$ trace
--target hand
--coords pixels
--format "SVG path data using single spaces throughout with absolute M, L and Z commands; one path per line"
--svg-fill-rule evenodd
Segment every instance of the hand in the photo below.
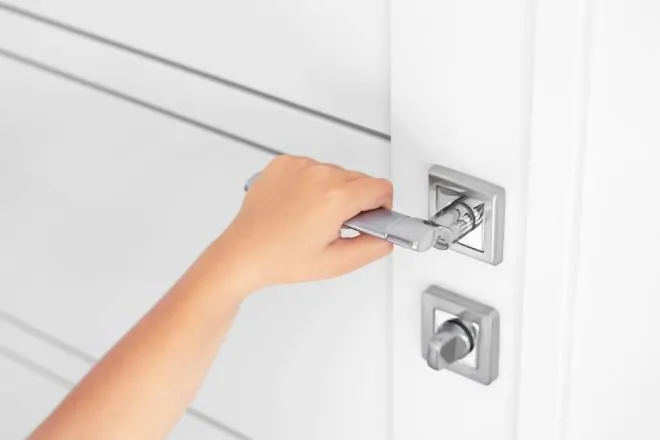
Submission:
M 391 208 L 393 193 L 392 184 L 384 179 L 374 178 L 358 172 L 348 171 L 334 165 L 323 164 L 307 158 L 287 156 L 280 156 L 272 161 L 253 183 L 236 218 L 220 239 L 221 246 L 228 246 L 240 261 L 240 267 L 249 272 L 249 278 L 255 290 L 269 285 L 309 281 L 335 277 L 355 270 L 390 253 L 393 245 L 365 234 L 350 238 L 340 238 L 340 232 L 343 222 L 361 212 L 381 207 Z

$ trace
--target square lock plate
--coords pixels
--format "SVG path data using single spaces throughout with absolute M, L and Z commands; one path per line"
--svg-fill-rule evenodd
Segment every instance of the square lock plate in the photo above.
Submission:
M 452 318 L 459 318 L 462 322 L 472 325 L 476 330 L 475 346 L 473 351 L 475 355 L 471 360 L 469 356 L 448 365 L 448 369 L 485 385 L 489 384 L 497 378 L 499 365 L 499 313 L 493 308 L 437 286 L 431 286 L 422 293 L 422 339 L 421 343 L 422 357 L 426 359 L 427 350 L 429 342 L 442 322 L 438 322 L 436 311 L 441 311 L 447 314 Z
M 467 197 L 479 200 L 484 202 L 484 211 L 482 224 L 462 239 L 451 246 L 452 250 L 493 265 L 499 264 L 503 257 L 503 247 L 505 212 L 505 190 L 501 187 L 446 167 L 435 165 L 429 169 L 429 186 L 428 190 L 429 198 L 429 219 L 460 197 Z

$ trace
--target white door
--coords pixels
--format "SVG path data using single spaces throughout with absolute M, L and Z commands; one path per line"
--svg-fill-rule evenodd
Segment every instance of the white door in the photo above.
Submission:
M 393 0 L 391 14 L 392 171 L 400 210 L 421 214 L 425 210 L 424 173 L 429 164 L 440 163 L 503 185 L 508 193 L 504 262 L 493 268 L 449 253 L 420 257 L 403 252 L 394 253 L 393 268 L 394 438 L 436 439 L 609 440 L 628 438 L 658 439 L 660 428 L 655 420 L 660 393 L 657 313 L 660 282 L 657 253 L 660 237 L 656 227 L 639 224 L 660 215 L 658 152 L 660 141 L 660 3 L 650 0 L 550 0 L 458 1 Z M 485 389 L 454 375 L 436 375 L 417 360 L 419 291 L 432 282 L 490 303 L 500 311 L 502 323 L 500 379 Z
M 372 76 L 369 56 L 361 57 L 352 70 L 369 76 L 370 87 L 353 87 L 375 95 L 371 103 L 360 97 L 366 107 L 349 106 L 336 90 L 354 94 L 341 86 L 343 73 L 319 66 L 301 49 L 324 50 L 324 41 L 304 41 L 287 62 L 287 46 L 261 47 L 250 60 L 265 62 L 263 57 L 280 49 L 281 70 L 304 71 L 310 82 L 318 70 L 320 83 L 306 84 L 266 64 L 252 67 L 232 60 L 235 69 L 245 68 L 266 82 L 244 82 L 256 91 L 63 27 L 16 9 L 0 8 L 0 197 L 3 214 L 0 218 L 0 299 L 2 360 L 10 364 L 0 390 L 3 414 L 17 413 L 6 432 L 0 422 L 0 437 L 22 439 L 82 375 L 146 311 L 212 239 L 229 223 L 241 203 L 245 181 L 271 160 L 275 151 L 307 155 L 377 175 L 388 176 L 387 91 L 378 81 L 387 76 L 386 63 Z M 350 276 L 323 283 L 282 287 L 258 295 L 247 301 L 203 387 L 173 438 L 207 438 L 291 439 L 386 438 L 388 430 L 388 335 L 389 261 L 382 261 Z M 241 15 L 238 5 L 198 2 L 203 11 L 177 2 L 179 13 L 169 21 L 194 26 L 200 16 L 211 16 L 214 8 Z M 328 109 L 314 100 L 299 104 L 319 109 L 314 113 L 280 98 L 295 99 L 308 86 L 315 90 Z M 133 43 L 132 36 L 113 32 L 125 28 L 107 12 L 107 37 Z M 244 41 L 236 30 L 213 26 L 213 40 Z M 83 6 L 76 17 L 53 17 L 96 29 Z M 204 50 L 206 59 L 221 60 L 219 54 L 232 52 L 213 45 Z M 386 40 L 365 35 L 363 41 L 369 51 Z M 195 63 L 176 51 L 162 54 L 178 62 Z M 376 32 L 383 19 L 369 15 Z M 186 44 L 202 50 L 191 34 Z M 328 63 L 334 48 L 317 59 Z M 284 32 L 278 24 L 264 31 Z M 270 89 L 266 81 L 274 81 L 281 89 Z M 161 41 L 174 36 L 165 28 Z M 347 32 L 358 24 L 342 23 Z M 44 377 L 56 382 L 42 387 Z M 71 10 L 61 1 L 58 11 Z M 215 68 L 202 65 L 212 75 Z M 145 44 L 144 50 L 160 50 Z
M 389 1 L 154 2 L 145 0 L 108 2 L 15 0 L 0 7 L 0 438 L 23 439 L 94 363 L 157 299 L 210 239 L 228 224 L 241 201 L 243 181 L 279 152 L 306 155 L 393 179 L 398 211 L 423 218 L 427 210 L 427 169 L 439 163 L 502 186 L 507 194 L 504 262 L 494 267 L 447 250 L 419 254 L 398 248 L 392 257 L 339 280 L 279 288 L 255 296 L 245 305 L 200 394 L 171 437 L 179 439 L 516 439 L 580 440 L 659 437 L 652 410 L 658 407 L 660 350 L 654 340 L 660 280 L 653 255 L 660 238 L 652 223 L 659 213 L 654 148 L 660 144 L 660 51 L 660 6 L 651 0 Z M 488 387 L 450 372 L 431 370 L 420 355 L 420 297 L 428 285 L 438 285 L 495 307 L 501 315 L 500 377 Z

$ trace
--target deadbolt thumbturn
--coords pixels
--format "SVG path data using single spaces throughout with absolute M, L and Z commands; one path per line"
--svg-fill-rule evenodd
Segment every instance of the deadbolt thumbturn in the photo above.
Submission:
M 465 357 L 473 351 L 475 345 L 476 333 L 472 324 L 463 322 L 459 319 L 452 319 L 443 323 L 428 342 L 426 358 L 428 366 L 436 370 L 440 370 Z
M 494 381 L 498 375 L 499 353 L 499 314 L 494 308 L 437 286 L 431 286 L 422 293 L 422 323 L 421 341 L 422 355 L 429 367 L 438 370 L 446 369 L 486 385 Z

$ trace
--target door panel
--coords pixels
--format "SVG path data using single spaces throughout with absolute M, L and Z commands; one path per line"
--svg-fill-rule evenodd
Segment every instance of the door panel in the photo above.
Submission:
M 27 438 L 29 434 L 56 406 L 66 395 L 71 388 L 70 384 L 66 384 L 61 377 L 51 374 L 48 369 L 27 359 L 16 353 L 0 345 L 0 412 L 3 416 L 0 432 L 3 440 L 19 440 Z M 186 439 L 205 440 L 236 440 L 240 438 L 223 432 L 208 424 L 186 414 L 175 427 L 168 438 L 172 440 Z
M 0 220 L 0 271 L 0 308 L 95 359 L 102 355 L 162 294 L 209 241 L 227 225 L 240 204 L 244 180 L 268 162 L 270 155 L 235 142 L 4 58 L 0 60 L 0 189 L 3 216 Z M 384 438 L 386 434 L 387 392 L 387 329 L 388 261 L 384 261 L 344 278 L 324 283 L 283 287 L 253 297 L 245 305 L 193 408 L 252 438 L 289 439 Z
M 2 418 L 0 425 L 0 435 L 7 440 L 18 440 L 25 439 L 34 428 L 49 414 L 66 394 L 66 390 L 62 386 L 36 374 L 10 359 L 7 352 L 0 345 L 0 407 Z
M 107 94 L 115 95 L 188 122 L 208 131 L 220 133 L 269 149 L 274 148 L 289 154 L 305 155 L 379 175 L 387 172 L 389 142 L 385 138 L 296 109 L 285 106 L 188 72 L 170 67 L 138 55 L 9 12 L 0 8 L 0 51 L 10 52 L 44 70 L 49 69 L 70 80 L 82 82 Z
M 145 0 L 128 0 L 94 3 L 82 0 L 15 0 L 8 3 L 157 55 L 376 130 L 385 133 L 389 130 L 388 109 L 388 27 L 387 2 L 382 0 L 350 1 L 295 0 L 281 1 L 234 1 L 196 0 L 184 2 Z

